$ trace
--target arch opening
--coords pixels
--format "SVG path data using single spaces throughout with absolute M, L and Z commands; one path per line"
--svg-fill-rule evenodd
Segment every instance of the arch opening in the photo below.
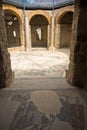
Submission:
M 18 17 L 11 11 L 12 10 L 7 9 L 5 10 L 4 11 L 5 17 L 5 21 L 7 34 L 7 38 L 8 48 L 16 47 L 20 47 L 21 46 L 20 35 L 20 25 Z
M 47 47 L 48 36 L 47 31 L 48 33 L 48 20 L 44 17 L 46 16 L 40 15 L 36 15 L 32 17 L 30 21 L 31 29 L 31 43 L 32 47 Z
M 60 25 L 60 41 L 59 48 L 70 47 L 71 39 L 72 28 L 73 16 L 73 12 L 68 12 L 64 14 L 61 18 L 58 24 Z

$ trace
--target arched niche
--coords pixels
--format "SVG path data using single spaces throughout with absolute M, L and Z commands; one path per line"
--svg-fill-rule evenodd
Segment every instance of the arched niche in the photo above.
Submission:
M 65 15 L 64 13 L 58 22 L 58 25 L 60 25 L 60 41 L 59 48 L 68 47 L 70 47 L 71 41 L 72 28 L 73 16 L 73 12 L 69 11 L 70 12 L 66 12 Z
M 48 21 L 45 16 L 41 15 L 35 15 L 31 18 L 30 22 L 31 28 L 31 46 L 34 47 L 47 47 L 47 46 L 48 42 L 47 44 L 48 38 Z
M 5 22 L 6 26 L 7 36 L 8 48 L 16 47 L 20 47 L 21 46 L 20 35 L 20 24 L 19 19 L 16 14 L 12 11 L 8 9 L 6 9 L 5 11 L 4 9 L 5 18 Z

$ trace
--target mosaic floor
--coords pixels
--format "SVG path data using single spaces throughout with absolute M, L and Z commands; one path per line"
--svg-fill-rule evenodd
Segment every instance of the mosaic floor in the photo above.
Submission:
M 72 88 L 70 89 L 52 90 L 38 90 L 34 91 L 22 90 L 14 90 L 16 91 L 8 90 L 0 90 L 0 130 L 87 130 L 87 99 L 84 95 L 80 90 L 75 88 Z

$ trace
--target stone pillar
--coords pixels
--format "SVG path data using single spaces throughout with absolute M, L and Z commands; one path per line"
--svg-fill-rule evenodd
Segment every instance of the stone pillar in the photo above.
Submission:
M 29 20 L 27 15 L 25 14 L 24 18 L 25 16 L 25 24 L 24 22 L 25 26 L 25 40 L 26 46 L 25 44 L 26 48 L 26 51 L 29 51 L 31 46 L 30 47 L 29 38 L 29 32 L 30 34 L 29 29 Z
M 77 0 L 75 2 L 75 11 L 74 15 L 73 28 L 72 36 L 71 47 L 70 61 L 69 70 L 67 74 L 67 78 L 68 82 L 72 85 L 84 87 L 87 89 L 87 6 L 86 1 L 80 0 L 81 1 Z
M 7 46 L 7 38 L 5 25 L 4 16 L 4 12 L 1 7 L 1 0 L 0 2 L 0 88 L 8 87 L 12 81 L 13 77 L 12 73 L 11 66 L 10 54 L 8 53 Z
M 25 44 L 24 31 L 24 25 L 23 20 L 20 25 L 20 36 L 21 46 L 21 50 L 24 51 L 25 49 Z
M 50 51 L 54 51 L 55 50 L 54 45 L 54 12 L 53 12 L 51 20 L 51 44 L 49 48 Z
M 30 49 L 32 45 L 31 44 L 31 25 L 29 25 L 29 41 Z
M 51 47 L 50 46 L 50 26 L 48 25 L 47 31 L 48 29 L 47 34 L 48 34 L 47 41 L 47 48 Z

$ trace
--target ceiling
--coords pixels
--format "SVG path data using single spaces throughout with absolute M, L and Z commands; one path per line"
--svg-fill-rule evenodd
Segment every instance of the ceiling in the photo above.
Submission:
M 2 0 L 3 2 L 4 3 L 14 5 L 20 8 L 24 8 L 24 7 L 28 9 L 48 9 L 59 8 L 63 6 L 74 4 L 74 0 Z

